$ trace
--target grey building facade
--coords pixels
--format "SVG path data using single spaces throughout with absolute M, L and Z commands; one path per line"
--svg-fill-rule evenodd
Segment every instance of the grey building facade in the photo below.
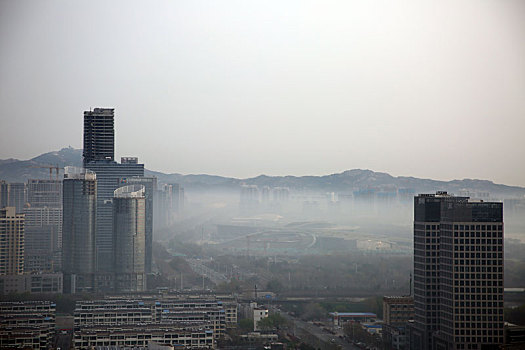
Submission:
M 61 271 L 62 229 L 62 181 L 58 180 L 34 179 L 30 179 L 27 183 L 27 204 L 23 210 L 26 216 L 26 226 L 25 271 Z
M 27 201 L 31 207 L 62 207 L 62 181 L 58 180 L 34 179 L 30 179 L 27 183 Z
M 27 201 L 27 191 L 25 183 L 9 183 L 8 190 L 8 206 L 15 207 L 17 213 L 23 213 L 24 206 Z
M 62 207 L 58 208 L 54 207 L 26 207 L 24 210 L 26 220 L 25 229 L 25 272 L 50 271 L 61 271 L 62 232 L 62 213 L 63 215 Z
M 110 291 L 114 289 L 114 279 L 113 209 L 113 200 L 114 192 L 120 185 L 120 179 L 137 176 L 144 176 L 144 164 L 138 164 L 138 158 L 132 157 L 124 157 L 121 165 L 114 160 L 114 108 L 94 108 L 96 109 L 84 112 L 84 149 L 83 153 L 84 167 L 96 173 L 97 183 L 96 239 L 96 264 L 95 288 L 100 291 Z
M 97 201 L 97 182 L 95 173 L 86 169 L 67 167 L 63 183 L 63 259 L 64 293 L 74 293 L 80 291 L 92 291 L 94 287 L 94 275 L 96 267 L 96 223 Z
M 9 205 L 9 200 L 8 202 L 9 194 L 9 184 L 4 180 L 0 180 L 0 209 L 1 209 Z
M 97 270 L 101 278 L 99 281 L 101 289 L 112 289 L 110 279 L 113 272 L 113 204 L 114 192 L 120 185 L 120 179 L 144 175 L 144 165 L 131 163 L 120 164 L 115 162 L 108 162 L 100 161 L 87 164 L 86 168 L 96 173 L 97 183 L 97 206 L 96 229 L 97 235 L 96 239 L 97 253 Z M 106 278 L 102 277 L 106 273 Z
M 113 234 L 114 248 L 113 257 L 115 277 L 114 282 L 116 291 L 127 292 L 137 292 L 146 291 L 145 259 L 146 208 L 145 197 L 145 186 L 136 184 L 122 187 L 115 190 L 114 194 L 113 213 Z
M 412 349 L 497 349 L 503 342 L 503 203 L 469 201 L 469 197 L 454 197 L 442 191 L 435 194 L 416 195 L 414 205 L 414 295 L 415 315 L 410 340 Z

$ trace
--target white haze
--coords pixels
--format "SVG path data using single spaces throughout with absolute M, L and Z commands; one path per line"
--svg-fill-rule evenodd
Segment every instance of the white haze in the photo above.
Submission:
M 525 186 L 525 5 L 524 1 L 155 1 L 5 1 L 0 1 L 0 158 L 27 158 L 66 146 L 81 147 L 83 111 L 92 107 L 116 107 L 116 144 L 118 156 L 139 156 L 149 169 L 183 173 L 204 173 L 233 176 L 326 174 L 361 167 L 401 175 L 440 179 L 479 178 Z

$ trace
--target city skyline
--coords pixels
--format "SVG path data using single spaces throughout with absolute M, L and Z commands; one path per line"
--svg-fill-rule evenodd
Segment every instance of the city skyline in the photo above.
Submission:
M 25 159 L 70 145 L 81 148 L 82 112 L 92 107 L 114 108 L 119 142 L 115 156 L 139 156 L 149 168 L 169 173 L 203 173 L 244 178 L 260 175 L 321 175 L 360 167 L 392 174 L 446 180 L 466 178 L 490 179 L 497 183 L 524 186 L 525 166 L 518 161 L 525 156 L 525 143 L 520 132 L 525 128 L 524 47 L 525 6 L 521 0 L 482 4 L 475 2 L 422 4 L 412 1 L 406 4 L 310 3 L 267 3 L 263 5 L 226 2 L 221 4 L 160 2 L 154 6 L 90 3 L 67 4 L 53 1 L 36 4 L 3 1 L 0 8 L 0 53 L 0 103 L 3 107 L 0 157 Z M 144 142 L 135 142 L 137 133 L 149 135 Z M 424 166 L 416 166 L 412 159 L 426 159 Z

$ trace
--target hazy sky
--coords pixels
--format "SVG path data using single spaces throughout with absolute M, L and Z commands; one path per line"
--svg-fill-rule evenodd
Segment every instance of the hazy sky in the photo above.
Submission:
M 0 1 L 0 157 L 25 159 L 70 145 L 81 149 L 83 112 L 91 107 L 114 107 L 116 111 L 116 156 L 138 156 L 147 168 L 168 172 L 217 174 L 231 176 L 326 174 L 359 167 L 401 175 L 440 179 L 478 178 L 525 186 L 525 0 L 428 1 L 193 1 Z

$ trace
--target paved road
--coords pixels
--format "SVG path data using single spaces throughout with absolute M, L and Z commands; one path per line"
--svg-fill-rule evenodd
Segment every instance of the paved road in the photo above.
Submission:
M 323 342 L 327 344 L 327 348 L 339 349 L 348 350 L 359 350 L 359 348 L 343 339 L 340 338 L 336 335 L 331 334 L 325 331 L 321 328 L 317 326 L 312 324 L 293 317 L 286 313 L 282 311 L 278 310 L 282 316 L 289 320 L 294 322 L 296 328 L 301 329 L 314 336 Z
M 67 350 L 69 350 L 72 344 L 72 336 L 70 333 L 64 334 L 60 333 L 57 335 L 56 342 L 56 349 Z
M 216 284 L 228 282 L 229 280 L 225 275 L 207 267 L 208 266 L 204 265 L 202 260 L 190 258 L 185 258 L 186 261 L 194 272 L 200 275 L 203 275 L 209 279 Z

